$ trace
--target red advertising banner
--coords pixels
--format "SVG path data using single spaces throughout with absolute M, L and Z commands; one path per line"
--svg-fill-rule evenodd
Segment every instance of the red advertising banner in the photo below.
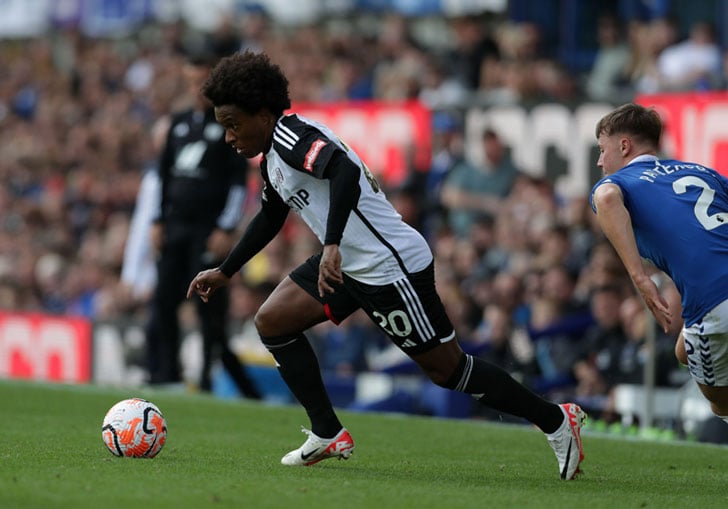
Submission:
M 0 312 L 0 378 L 12 378 L 71 383 L 85 383 L 91 380 L 91 324 L 87 319 L 72 317 L 58 317 L 33 313 L 8 313 Z
M 393 102 L 368 101 L 358 102 L 314 104 L 295 104 L 291 111 L 327 125 L 340 137 L 343 142 L 355 150 L 377 178 L 387 187 L 395 186 L 405 178 L 410 168 L 421 170 L 429 169 L 432 152 L 431 129 L 431 112 L 419 102 Z
M 645 106 L 654 106 L 664 120 L 663 150 L 668 157 L 699 163 L 713 168 L 724 175 L 728 176 L 728 92 L 702 92 L 698 93 L 641 95 L 636 98 L 637 102 Z

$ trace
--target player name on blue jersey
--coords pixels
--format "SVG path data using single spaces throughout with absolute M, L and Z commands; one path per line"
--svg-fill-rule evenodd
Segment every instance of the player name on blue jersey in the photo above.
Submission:
M 691 163 L 686 163 L 678 161 L 661 161 L 657 160 L 654 167 L 644 170 L 639 178 L 647 181 L 653 183 L 658 177 L 672 174 L 681 170 L 696 170 L 706 172 L 710 171 L 708 169 L 700 165 Z

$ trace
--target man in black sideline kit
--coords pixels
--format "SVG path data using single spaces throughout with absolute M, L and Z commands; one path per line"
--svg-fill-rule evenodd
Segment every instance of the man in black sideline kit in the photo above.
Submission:
M 179 357 L 180 337 L 178 310 L 185 296 L 186 282 L 200 270 L 219 265 L 233 244 L 231 235 L 241 219 L 246 190 L 247 160 L 229 149 L 225 142 L 224 129 L 216 122 L 212 106 L 199 91 L 216 60 L 212 55 L 197 52 L 185 63 L 183 73 L 195 103 L 190 108 L 172 115 L 169 131 L 159 162 L 161 189 L 160 211 L 152 227 L 152 242 L 157 254 L 157 286 L 151 304 L 151 314 L 147 329 L 148 366 L 151 384 L 173 384 L 181 381 Z M 199 304 L 197 308 L 203 341 L 203 364 L 199 387 L 202 391 L 211 391 L 211 365 L 218 353 L 225 368 L 235 382 L 242 395 L 256 399 L 261 397 L 240 360 L 229 348 L 227 335 L 229 299 L 228 291 L 222 291 L 206 305 Z
M 224 128 L 226 141 L 248 159 L 262 153 L 261 174 L 264 180 L 261 207 L 228 257 L 217 267 L 201 271 L 189 284 L 187 296 L 197 295 L 208 303 L 233 275 L 280 231 L 292 208 L 318 237 L 323 250 L 293 270 L 275 289 L 258 310 L 254 321 L 262 341 L 274 357 L 282 378 L 308 414 L 311 426 L 305 443 L 282 457 L 283 465 L 307 466 L 329 458 L 349 458 L 354 448 L 352 434 L 340 423 L 322 380 L 318 361 L 304 331 L 329 319 L 337 325 L 358 309 L 363 309 L 397 347 L 410 356 L 436 385 L 469 394 L 486 406 L 526 419 L 540 428 L 556 455 L 561 479 L 574 479 L 584 458 L 580 431 L 585 414 L 576 403 L 550 403 L 529 390 L 498 366 L 463 352 L 435 287 L 433 254 L 423 236 L 405 223 L 387 199 L 363 160 L 325 125 L 285 111 L 291 107 L 286 76 L 265 54 L 247 51 L 225 58 L 213 69 L 202 90 L 214 105 L 216 118 Z

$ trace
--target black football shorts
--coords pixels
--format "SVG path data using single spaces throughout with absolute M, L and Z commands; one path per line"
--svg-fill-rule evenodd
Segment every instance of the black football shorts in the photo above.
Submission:
M 318 292 L 318 277 L 321 254 L 311 257 L 290 274 L 291 279 L 308 293 L 324 305 L 326 313 L 331 321 L 338 324 L 358 309 L 363 309 L 379 328 L 401 349 L 409 355 L 425 352 L 440 344 L 454 339 L 455 335 L 453 326 L 436 291 L 434 277 L 434 263 L 430 264 L 426 269 L 384 286 L 375 286 L 362 283 L 344 274 L 344 284 L 332 285 L 336 292 L 327 294 L 322 299 Z

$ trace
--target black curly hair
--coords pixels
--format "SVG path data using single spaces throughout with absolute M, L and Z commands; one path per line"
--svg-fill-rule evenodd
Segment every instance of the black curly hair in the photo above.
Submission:
M 272 63 L 266 54 L 248 50 L 223 58 L 211 72 L 202 88 L 203 95 L 216 107 L 227 105 L 232 105 L 249 114 L 253 115 L 265 108 L 278 117 L 291 107 L 288 89 L 288 81 L 278 65 Z

